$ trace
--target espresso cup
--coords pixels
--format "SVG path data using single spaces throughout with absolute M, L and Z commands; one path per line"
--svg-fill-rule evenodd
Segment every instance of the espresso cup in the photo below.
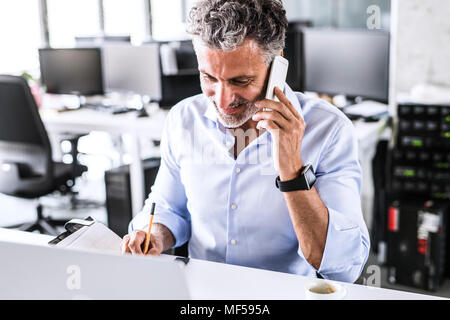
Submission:
M 338 283 L 326 280 L 314 280 L 307 284 L 305 288 L 306 299 L 311 300 L 339 300 L 344 298 L 346 294 L 346 288 L 342 285 Z

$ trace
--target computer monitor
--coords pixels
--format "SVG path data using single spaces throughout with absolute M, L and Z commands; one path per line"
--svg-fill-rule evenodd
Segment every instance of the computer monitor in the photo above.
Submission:
M 144 96 L 148 96 L 153 100 L 158 101 L 161 97 L 161 80 L 159 62 L 159 46 L 156 44 L 146 44 L 139 46 L 133 46 L 129 44 L 105 44 L 103 47 L 103 60 L 105 84 L 105 88 L 107 92 L 135 93 Z
M 169 109 L 180 101 L 188 97 L 202 93 L 200 82 L 197 59 L 193 44 L 191 40 L 185 40 L 171 42 L 170 46 L 174 49 L 176 64 L 175 68 L 176 72 L 168 74 L 162 73 L 161 79 L 162 83 L 162 96 L 159 102 L 161 108 L 165 109 Z M 160 46 L 165 44 L 169 44 L 168 42 L 159 42 Z M 166 52 L 160 51 L 161 56 L 168 53 Z M 160 65 L 162 71 L 164 70 L 162 62 Z M 161 61 L 165 58 L 162 56 Z
M 284 56 L 289 62 L 289 66 L 286 81 L 291 88 L 296 91 L 303 91 L 303 76 L 304 70 L 303 47 L 303 42 L 302 37 L 304 28 L 313 26 L 311 21 L 303 20 L 305 21 L 289 21 L 287 30 L 286 31 L 286 38 L 284 52 Z
M 328 94 L 342 94 L 348 97 L 362 97 L 387 103 L 388 97 L 389 67 L 389 33 L 384 31 L 356 29 L 352 30 L 344 29 L 324 29 L 306 28 L 303 32 L 304 64 L 305 71 L 304 78 L 304 90 Z
M 98 48 L 70 48 L 66 49 L 58 48 L 43 48 L 39 50 L 39 55 L 41 75 L 41 81 L 46 87 L 46 93 L 63 94 L 92 95 L 103 94 L 104 90 L 102 73 L 101 50 Z

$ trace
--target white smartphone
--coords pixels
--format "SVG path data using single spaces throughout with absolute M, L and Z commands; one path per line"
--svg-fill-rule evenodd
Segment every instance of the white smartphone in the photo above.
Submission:
M 278 87 L 283 92 L 287 74 L 289 64 L 288 60 L 281 56 L 276 56 L 272 63 L 269 75 L 269 79 L 268 81 L 266 94 L 265 98 L 270 100 L 279 101 L 274 94 L 274 86 Z

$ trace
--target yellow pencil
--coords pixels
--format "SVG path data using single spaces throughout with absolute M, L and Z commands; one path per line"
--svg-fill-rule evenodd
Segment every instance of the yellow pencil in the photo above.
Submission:
M 148 253 L 150 241 L 150 238 L 152 223 L 154 215 L 155 207 L 155 203 L 152 203 L 150 215 L 150 219 L 148 229 L 148 233 L 146 234 L 146 238 L 144 252 L 143 252 L 145 256 Z

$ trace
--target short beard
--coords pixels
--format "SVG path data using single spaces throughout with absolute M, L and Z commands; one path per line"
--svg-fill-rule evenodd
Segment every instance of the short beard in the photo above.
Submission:
M 219 122 L 223 125 L 228 128 L 234 129 L 240 127 L 244 124 L 255 114 L 260 110 L 254 103 L 260 99 L 259 97 L 253 101 L 250 101 L 242 98 L 238 98 L 231 103 L 228 107 L 235 108 L 244 105 L 244 110 L 239 114 L 226 114 L 222 113 L 215 103 L 212 97 L 208 97 L 211 102 L 214 106 L 218 115 Z

